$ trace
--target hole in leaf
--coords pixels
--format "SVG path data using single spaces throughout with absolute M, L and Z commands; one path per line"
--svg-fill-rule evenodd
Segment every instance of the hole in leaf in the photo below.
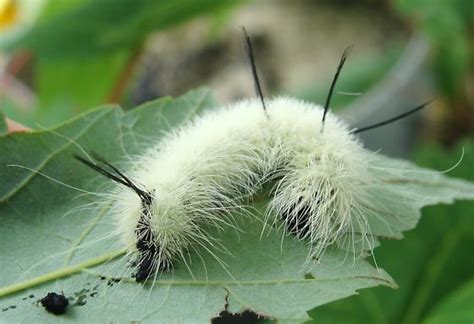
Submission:
M 249 310 L 247 310 L 241 313 L 231 313 L 227 311 L 223 311 L 216 317 L 212 319 L 212 324 L 230 324 L 251 323 L 261 323 L 267 320 L 270 320 L 270 318 L 263 316 Z

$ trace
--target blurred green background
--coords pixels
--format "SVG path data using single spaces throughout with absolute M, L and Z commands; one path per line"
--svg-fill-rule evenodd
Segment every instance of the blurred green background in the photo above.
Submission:
M 319 103 L 323 102 L 342 51 L 347 45 L 354 45 L 354 49 L 342 74 L 332 106 L 354 126 L 368 124 L 405 111 L 429 99 L 436 99 L 424 112 L 398 123 L 364 134 L 363 139 L 368 147 L 393 156 L 408 157 L 425 166 L 444 170 L 455 164 L 464 146 L 466 158 L 450 175 L 474 180 L 474 0 L 315 1 L 125 0 L 0 0 L 0 113 L 31 128 L 41 128 L 54 125 L 102 104 L 119 103 L 125 110 L 161 96 L 177 96 L 196 87 L 205 86 L 214 90 L 219 101 L 223 103 L 254 95 L 253 83 L 244 49 L 240 26 L 245 25 L 253 40 L 264 90 L 267 95 L 288 94 Z M 474 242 L 473 203 L 458 203 L 453 206 L 440 206 L 426 209 L 421 224 L 402 241 L 387 241 L 374 252 L 378 265 L 387 270 L 399 284 L 399 289 L 378 288 L 364 291 L 359 295 L 310 311 L 315 322 L 368 323 L 471 323 L 474 319 L 474 259 L 470 250 Z

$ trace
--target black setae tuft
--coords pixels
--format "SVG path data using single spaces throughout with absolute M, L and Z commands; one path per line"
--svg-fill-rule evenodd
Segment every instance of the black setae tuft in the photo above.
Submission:
M 298 202 L 282 213 L 281 217 L 285 223 L 287 231 L 295 236 L 300 239 L 304 238 L 309 231 L 310 227 L 309 221 L 311 210 L 308 203 L 303 203 L 303 197 L 298 198 Z M 321 202 L 321 197 L 317 193 L 314 194 L 312 199 L 319 205 Z M 334 188 L 330 192 L 331 196 L 335 194 Z
M 136 282 L 143 282 L 149 278 L 156 270 L 168 270 L 171 266 L 167 260 L 162 260 L 159 258 L 160 252 L 160 248 L 156 243 L 155 235 L 154 234 L 149 223 L 151 202 L 142 201 L 142 205 L 143 211 L 136 228 L 135 231 L 137 238 L 136 248 L 139 252 L 139 256 L 137 262 L 138 267 L 137 271 L 134 275 Z M 160 265 L 156 263 L 160 261 Z
M 301 205 L 302 198 L 298 199 L 298 204 L 294 205 L 291 209 L 286 210 L 281 216 L 286 226 L 288 232 L 294 235 L 299 238 L 303 238 L 309 230 L 309 223 L 308 225 L 310 211 L 309 207 Z

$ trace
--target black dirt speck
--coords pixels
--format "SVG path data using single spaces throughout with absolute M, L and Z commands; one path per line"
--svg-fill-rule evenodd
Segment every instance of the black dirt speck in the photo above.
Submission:
M 5 312 L 11 309 L 14 309 L 18 306 L 14 305 L 11 305 L 5 308 L 2 308 L 2 312 Z
M 49 292 L 45 297 L 40 300 L 41 303 L 44 308 L 49 312 L 57 315 L 65 313 L 68 305 L 69 305 L 69 302 L 67 298 L 62 294 L 58 294 L 53 292 Z
M 82 306 L 86 305 L 87 301 L 86 298 L 88 297 L 85 295 L 81 295 L 74 304 L 74 306 Z

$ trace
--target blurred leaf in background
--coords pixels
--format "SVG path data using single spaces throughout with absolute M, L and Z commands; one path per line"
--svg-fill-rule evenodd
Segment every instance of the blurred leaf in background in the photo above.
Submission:
M 432 112 L 430 117 L 431 123 L 425 131 L 431 138 L 448 145 L 454 145 L 459 138 L 466 137 L 474 132 L 474 89 L 472 85 L 474 81 L 474 40 L 472 31 L 474 27 L 474 0 L 454 0 L 450 1 L 436 0 L 396 0 L 394 8 L 402 15 L 416 22 L 415 28 L 424 33 L 431 42 L 433 58 L 431 68 L 441 96 L 438 101 L 438 109 Z
M 454 312 L 454 307 L 459 307 L 458 312 L 465 312 L 463 302 L 466 292 L 460 292 L 462 297 L 450 299 L 449 294 L 462 287 L 470 285 L 466 282 L 474 279 L 474 261 L 472 255 L 474 219 L 472 216 L 473 202 L 458 202 L 454 205 L 444 205 L 425 208 L 419 226 L 406 234 L 402 241 L 384 241 L 381 247 L 375 249 L 375 258 L 378 264 L 383 264 L 385 270 L 392 274 L 399 286 L 398 290 L 379 288 L 363 291 L 357 296 L 318 308 L 310 312 L 310 316 L 317 322 L 332 323 L 400 323 L 407 324 L 423 322 L 423 318 L 440 318 L 454 316 L 442 312 Z M 444 170 L 456 163 L 464 146 L 464 158 L 459 166 L 450 172 L 449 176 L 474 180 L 474 142 L 469 141 L 448 152 L 443 151 L 440 147 L 433 145 L 425 145 L 419 148 L 415 155 L 418 164 L 439 170 Z M 433 311 L 433 317 L 426 315 Z M 472 322 L 474 316 L 470 316 Z
M 385 76 L 388 71 L 396 64 L 401 54 L 402 50 L 397 43 L 387 52 L 376 56 L 361 58 L 344 67 L 344 71 L 338 80 L 338 95 L 334 96 L 331 103 L 331 109 L 336 110 L 347 107 L 354 100 L 366 92 Z M 311 84 L 303 89 L 290 92 L 294 96 L 301 99 L 317 103 L 321 103 L 325 101 L 332 78 L 332 75 L 328 75 L 324 81 L 315 84 Z M 348 93 L 343 92 L 346 89 L 353 91 Z
M 474 280 L 471 281 L 463 285 L 462 287 L 446 298 L 430 313 L 425 322 L 427 324 L 459 323 L 472 323 L 474 318 L 474 309 L 473 305 L 474 297 Z
M 41 57 L 48 60 L 70 58 L 89 57 L 113 53 L 121 50 L 139 47 L 150 32 L 166 28 L 189 19 L 199 14 L 211 14 L 216 10 L 231 5 L 231 1 L 206 0 L 202 1 L 190 0 L 181 0 L 177 1 L 165 0 L 160 1 L 150 0 L 103 0 L 99 1 L 85 0 L 83 1 L 75 1 L 75 5 L 68 5 L 62 10 L 58 9 L 58 5 L 53 2 L 51 10 L 45 9 L 46 13 L 39 22 L 34 31 L 21 41 L 21 45 L 30 48 Z
M 463 90 L 463 84 L 469 71 L 469 61 L 472 50 L 469 45 L 470 29 L 474 22 L 474 1 L 470 0 L 454 0 L 450 1 L 438 0 L 397 0 L 395 3 L 395 9 L 402 15 L 414 18 L 418 20 L 420 29 L 427 35 L 433 46 L 434 52 L 434 67 L 438 83 L 444 94 L 453 99 L 461 94 Z
M 45 126 L 57 123 L 85 110 L 104 103 L 120 101 L 133 65 L 137 59 L 147 36 L 153 31 L 165 29 L 201 14 L 211 15 L 235 5 L 235 1 L 203 0 L 158 1 L 150 0 L 103 0 L 99 1 L 86 0 L 48 1 L 34 28 L 21 39 L 9 46 L 9 50 L 27 49 L 32 52 L 35 58 L 35 70 L 33 84 L 39 100 L 34 120 Z M 28 118 L 22 119 L 20 115 L 20 121 L 28 123 Z

